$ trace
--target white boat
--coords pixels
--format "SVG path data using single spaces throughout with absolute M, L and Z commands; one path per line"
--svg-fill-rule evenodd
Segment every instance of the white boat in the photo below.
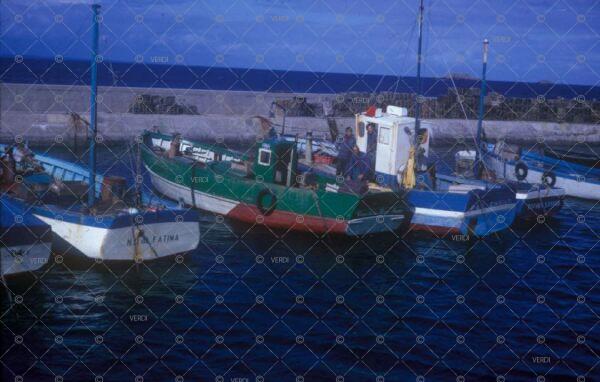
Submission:
M 97 63 L 99 24 L 99 5 L 92 5 L 93 21 L 92 59 L 90 68 L 91 76 L 89 157 L 88 168 L 44 155 L 35 155 L 24 146 L 17 145 L 17 157 L 14 146 L 2 148 L 10 163 L 10 176 L 5 177 L 3 186 L 12 194 L 23 202 L 35 217 L 52 227 L 53 235 L 53 245 L 59 250 L 76 252 L 89 258 L 107 260 L 139 261 L 156 259 L 190 251 L 197 247 L 200 236 L 197 212 L 178 208 L 167 209 L 149 205 L 143 203 L 140 190 L 136 187 L 135 192 L 129 192 L 126 179 L 117 177 L 103 177 L 97 175 L 95 150 L 97 134 L 97 112 L 96 108 L 97 80 Z
M 600 170 L 575 163 L 553 158 L 532 152 L 527 152 L 520 148 L 514 148 L 501 142 L 494 144 L 487 144 L 483 159 L 487 167 L 495 172 L 496 176 L 508 180 L 532 183 L 541 183 L 549 187 L 562 188 L 568 196 L 586 199 L 600 200 Z
M 95 191 L 98 198 L 97 204 L 90 210 L 85 202 L 89 186 L 89 171 L 84 167 L 52 157 L 38 154 L 34 158 L 43 168 L 44 172 L 31 172 L 23 177 L 22 184 L 28 189 L 37 193 L 21 200 L 33 216 L 50 226 L 53 233 L 53 246 L 58 251 L 74 252 L 90 258 L 108 260 L 151 260 L 194 250 L 199 243 L 200 235 L 197 212 L 176 207 L 144 203 L 137 207 L 132 202 L 131 193 L 123 192 L 125 187 L 109 188 L 116 178 L 96 176 Z M 102 199 L 102 195 L 111 197 L 110 202 Z M 145 196 L 145 202 L 149 202 L 149 197 Z
M 3 195 L 0 198 L 0 269 L 2 277 L 14 275 L 37 270 L 47 263 L 51 253 L 52 233 L 50 226 L 36 218 L 29 212 L 27 208 L 11 198 Z
M 498 173 L 493 166 L 486 166 L 487 147 L 482 141 L 483 131 L 483 118 L 485 106 L 487 58 L 488 60 L 489 40 L 483 39 L 483 59 L 477 131 L 475 150 L 466 150 L 455 153 L 455 171 L 459 177 L 450 177 L 450 181 L 474 184 L 484 184 L 489 180 L 497 181 Z M 541 178 L 528 182 L 523 179 L 508 179 L 500 174 L 501 181 L 515 192 L 517 203 L 517 213 L 520 219 L 526 220 L 537 219 L 540 223 L 542 218 L 549 217 L 557 213 L 563 206 L 565 194 L 565 190 L 547 182 L 543 183 Z

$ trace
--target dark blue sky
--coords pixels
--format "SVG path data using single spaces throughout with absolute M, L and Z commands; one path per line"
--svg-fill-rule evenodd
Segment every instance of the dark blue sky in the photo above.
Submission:
M 418 0 L 384 1 L 341 0 L 315 1 L 311 0 L 169 1 L 102 1 L 101 52 L 105 59 L 118 61 L 196 65 L 330 72 L 405 75 L 414 75 L 417 40 L 416 17 Z M 485 36 L 491 41 L 491 60 L 488 73 L 490 79 L 512 81 L 547 81 L 573 84 L 600 85 L 600 1 L 567 0 L 563 1 L 426 0 L 426 15 L 424 45 L 425 59 L 423 75 L 435 77 L 457 72 L 479 77 L 481 61 L 481 41 Z M 0 5 L 0 56 L 14 55 L 87 59 L 89 55 L 91 12 L 87 2 L 59 0 L 30 2 L 13 0 L 1 0 Z

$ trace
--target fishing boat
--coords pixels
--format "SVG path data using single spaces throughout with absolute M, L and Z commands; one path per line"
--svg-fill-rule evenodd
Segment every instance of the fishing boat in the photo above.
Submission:
M 431 125 L 425 123 L 420 125 L 415 143 L 415 130 L 416 118 L 409 117 L 406 108 L 389 105 L 385 112 L 380 109 L 373 112 L 364 112 L 356 116 L 356 129 L 357 144 L 361 151 L 367 152 L 368 138 L 365 127 L 370 123 L 377 132 L 377 140 L 375 158 L 375 179 L 378 185 L 392 189 L 406 189 L 406 198 L 413 210 L 411 230 L 430 232 L 440 237 L 448 237 L 455 235 L 482 237 L 507 229 L 515 220 L 517 203 L 515 194 L 508 186 L 500 184 L 455 182 L 435 172 L 435 167 L 428 164 Z M 405 182 L 406 175 L 413 170 L 413 182 Z
M 431 137 L 431 125 L 420 120 L 420 101 L 415 103 L 415 118 L 409 117 L 406 108 L 388 105 L 386 109 L 371 107 L 365 112 L 356 115 L 355 128 L 356 143 L 361 152 L 368 155 L 369 146 L 376 148 L 372 159 L 375 179 L 378 186 L 389 190 L 403 190 L 412 212 L 410 224 L 411 230 L 429 232 L 441 237 L 448 237 L 457 235 L 483 237 L 505 230 L 514 222 L 516 214 L 516 199 L 515 192 L 505 185 L 486 183 L 482 185 L 466 184 L 445 181 L 436 174 L 435 167 L 428 164 L 429 148 Z M 418 55 L 421 58 L 423 14 L 423 1 L 420 1 Z M 417 99 L 421 94 L 420 60 L 417 60 Z M 369 129 L 377 133 L 368 135 Z M 377 142 L 369 142 L 373 138 Z M 310 157 L 309 149 L 306 156 Z
M 277 137 L 265 140 L 254 147 L 250 155 L 184 139 L 179 136 L 147 131 L 143 137 L 142 154 L 143 162 L 156 189 L 166 196 L 191 206 L 240 221 L 276 229 L 311 232 L 317 235 L 334 234 L 354 236 L 395 231 L 406 221 L 410 212 L 405 203 L 402 193 L 389 190 L 365 189 L 359 185 L 345 184 L 344 179 L 308 171 L 300 171 L 298 165 L 297 144 Z
M 88 194 L 91 190 L 89 169 L 71 162 L 41 154 L 35 154 L 33 160 L 19 166 L 16 171 L 17 182 L 0 186 L 4 192 L 25 207 L 29 213 L 53 229 L 53 247 L 58 252 L 71 252 L 91 258 L 107 260 L 149 260 L 191 251 L 196 248 L 199 242 L 198 214 L 194 211 L 165 205 L 160 201 L 151 202 L 150 196 L 144 195 L 139 202 L 135 188 L 127 186 L 125 178 L 96 175 L 93 190 L 95 196 L 90 208 Z M 0 154 L 10 150 L 10 146 L 0 145 Z
M 123 177 L 97 176 L 95 147 L 97 132 L 96 98 L 97 88 L 97 78 L 96 57 L 98 45 L 98 23 L 99 5 L 93 5 L 93 52 L 91 72 L 91 103 L 89 161 L 87 168 L 45 155 L 34 154 L 23 143 L 0 147 L 9 164 L 11 175 L 0 185 L 5 193 L 21 201 L 36 218 L 51 226 L 53 234 L 53 245 L 59 250 L 77 253 L 93 259 L 137 261 L 150 260 L 190 251 L 196 248 L 199 242 L 198 214 L 184 209 L 168 209 L 143 203 L 138 181 L 135 188 L 129 187 Z
M 33 216 L 25 205 L 5 195 L 0 195 L 0 269 L 2 277 L 20 274 L 37 270 L 47 263 L 51 253 L 52 233 L 50 226 Z
M 486 167 L 490 168 L 499 178 L 520 182 L 541 183 L 550 187 L 558 187 L 564 189 L 567 196 L 595 200 L 600 200 L 600 169 L 576 163 L 547 156 L 543 154 L 525 150 L 520 147 L 501 142 L 487 143 L 484 147 L 485 151 L 483 156 Z
M 534 189 L 533 197 L 524 197 L 525 203 L 534 212 L 541 212 L 539 206 L 546 211 L 556 211 L 561 207 L 548 209 L 548 205 L 561 206 L 564 195 L 586 199 L 600 200 L 600 169 L 596 167 L 599 163 L 596 155 L 587 158 L 575 152 L 556 150 L 546 150 L 539 152 L 532 150 L 526 150 L 518 146 L 508 144 L 503 141 L 492 143 L 481 140 L 482 128 L 481 120 L 485 94 L 485 70 L 487 58 L 487 46 L 484 42 L 484 68 L 480 101 L 480 115 L 478 125 L 477 153 L 482 159 L 483 166 L 497 177 L 508 181 L 517 182 L 518 187 L 529 188 L 522 184 L 542 184 L 537 193 Z
M 455 153 L 455 166 L 456 176 L 438 177 L 446 182 L 467 184 L 483 186 L 487 181 L 496 181 L 496 173 L 491 169 L 486 167 L 486 161 L 481 159 L 487 155 L 482 142 L 483 130 L 483 118 L 485 106 L 485 98 L 487 90 L 486 75 L 489 46 L 489 42 L 486 38 L 483 43 L 482 75 L 479 102 L 477 132 L 475 138 L 475 150 L 463 150 Z M 518 217 L 524 221 L 535 219 L 540 222 L 544 222 L 546 217 L 553 217 L 562 207 L 564 202 L 565 190 L 551 184 L 531 183 L 523 181 L 515 181 L 503 179 L 503 183 L 516 193 Z

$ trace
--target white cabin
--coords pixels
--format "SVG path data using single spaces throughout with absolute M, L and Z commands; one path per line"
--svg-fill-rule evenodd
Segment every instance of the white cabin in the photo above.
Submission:
M 372 123 L 377 133 L 377 147 L 375 159 L 375 171 L 377 175 L 383 175 L 387 179 L 396 178 L 399 172 L 403 171 L 408 159 L 410 146 L 414 142 L 415 118 L 409 117 L 407 108 L 389 105 L 384 113 L 379 107 L 373 115 L 369 115 L 365 112 L 356 115 L 355 134 L 358 147 L 363 152 L 367 152 L 367 126 Z M 431 138 L 431 124 L 421 120 L 421 129 L 425 131 L 422 135 L 420 147 L 422 156 L 429 157 L 429 146 Z M 421 171 L 426 169 L 426 161 L 421 161 Z

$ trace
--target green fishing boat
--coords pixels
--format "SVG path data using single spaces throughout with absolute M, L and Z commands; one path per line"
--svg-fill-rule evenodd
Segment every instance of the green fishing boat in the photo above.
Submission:
M 258 143 L 246 154 L 216 146 L 182 139 L 179 135 L 169 135 L 148 131 L 143 134 L 142 159 L 155 188 L 164 195 L 185 204 L 250 224 L 262 225 L 275 229 L 306 231 L 321 235 L 326 234 L 341 234 L 355 236 L 375 233 L 396 231 L 404 223 L 410 220 L 410 209 L 406 204 L 402 193 L 369 186 L 364 183 L 358 187 L 333 174 L 329 176 L 313 170 L 310 165 L 299 163 L 295 143 L 280 139 L 269 139 Z

